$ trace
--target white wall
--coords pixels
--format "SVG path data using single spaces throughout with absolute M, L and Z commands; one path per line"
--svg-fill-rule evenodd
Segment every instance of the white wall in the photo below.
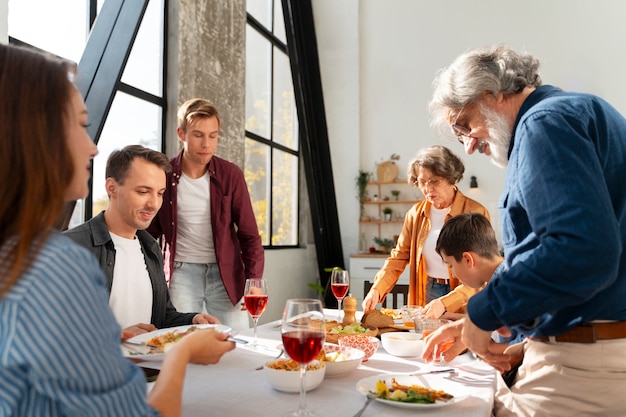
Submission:
M 432 93 L 431 83 L 437 70 L 448 65 L 462 52 L 489 44 L 506 43 L 519 50 L 525 50 L 540 58 L 543 82 L 566 89 L 594 93 L 603 97 L 626 114 L 626 28 L 621 22 L 626 14 L 626 2 L 606 0 L 529 0 L 522 3 L 497 0 L 439 0 L 430 2 L 410 0 L 313 0 L 327 118 L 330 138 L 341 231 L 345 257 L 358 250 L 358 205 L 355 199 L 354 179 L 359 168 L 375 172 L 375 163 L 395 152 L 403 156 L 399 162 L 403 178 L 407 162 L 419 148 L 442 142 L 430 132 L 427 104 Z M 500 230 L 497 203 L 503 184 L 504 172 L 491 164 L 485 156 L 466 156 L 457 142 L 444 142 L 464 160 L 467 171 L 460 188 L 487 206 L 491 213 L 498 235 Z M 477 176 L 480 189 L 469 191 L 469 178 L 472 174 Z
M 8 44 L 8 0 L 0 0 L 0 43 Z

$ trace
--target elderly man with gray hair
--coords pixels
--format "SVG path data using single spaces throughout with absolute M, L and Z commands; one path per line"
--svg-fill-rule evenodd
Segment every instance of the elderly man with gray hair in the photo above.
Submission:
M 626 389 L 626 186 L 626 119 L 605 100 L 593 95 L 567 92 L 551 85 L 542 85 L 537 58 L 502 45 L 466 52 L 436 76 L 430 108 L 434 126 L 449 135 L 454 134 L 468 154 L 478 151 L 491 157 L 494 163 L 506 169 L 506 179 L 500 207 L 506 268 L 496 271 L 486 288 L 468 301 L 468 317 L 437 333 L 425 342 L 424 358 L 429 357 L 437 343 L 448 336 L 456 337 L 475 353 L 504 372 L 511 368 L 509 360 L 520 352 L 505 351 L 507 344 L 496 344 L 490 338 L 492 330 L 514 328 L 528 337 L 523 347 L 523 360 L 512 386 L 499 385 L 493 413 L 497 416 L 624 416 L 625 410 L 622 396 Z

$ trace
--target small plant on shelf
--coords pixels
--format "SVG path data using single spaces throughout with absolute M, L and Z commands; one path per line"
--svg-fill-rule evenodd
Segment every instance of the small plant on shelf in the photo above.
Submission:
M 393 211 L 391 208 L 392 207 L 386 207 L 382 209 L 382 211 L 384 215 L 384 220 L 387 221 L 391 220 L 391 216 Z
M 374 243 L 378 245 L 379 249 L 380 252 L 385 253 L 389 253 L 394 244 L 394 241 L 390 239 L 386 238 L 374 237 Z
M 400 191 L 398 190 L 392 190 L 391 193 L 393 200 L 398 201 L 399 199 Z
M 357 189 L 357 197 L 359 201 L 360 207 L 360 217 L 362 218 L 364 215 L 364 203 L 368 197 L 368 193 L 367 186 L 372 174 L 370 172 L 366 171 L 359 170 L 359 175 L 355 178 Z

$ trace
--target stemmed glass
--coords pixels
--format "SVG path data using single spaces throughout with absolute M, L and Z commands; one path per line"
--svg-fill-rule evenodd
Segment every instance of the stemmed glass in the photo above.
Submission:
M 334 269 L 331 274 L 331 289 L 333 294 L 338 302 L 338 321 L 341 323 L 342 302 L 349 290 L 349 284 L 350 280 L 348 270 Z
M 300 405 L 298 410 L 290 413 L 286 417 L 318 416 L 315 412 L 307 409 L 305 383 L 307 364 L 311 362 L 319 355 L 324 343 L 325 335 L 323 307 L 321 301 L 316 299 L 288 299 L 283 312 L 281 330 L 283 346 L 288 356 L 300 365 Z
M 259 318 L 263 313 L 266 308 L 268 300 L 267 282 L 265 279 L 255 278 L 250 279 L 246 279 L 244 294 L 244 300 L 245 306 L 253 321 L 254 327 L 254 339 L 252 343 L 249 347 L 253 349 L 258 349 L 257 338 L 257 323 Z

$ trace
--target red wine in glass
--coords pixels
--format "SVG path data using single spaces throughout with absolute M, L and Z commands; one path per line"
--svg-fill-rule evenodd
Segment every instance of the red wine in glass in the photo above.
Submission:
M 292 331 L 282 334 L 283 345 L 288 356 L 299 364 L 307 364 L 315 359 L 319 355 L 324 343 L 324 333 L 313 331 Z
M 307 364 L 316 359 L 323 347 L 325 336 L 325 320 L 321 301 L 316 299 L 289 299 L 286 303 L 282 318 L 281 332 L 284 349 L 290 358 L 300 365 L 300 405 L 298 410 L 289 413 L 286 417 L 315 417 L 318 415 L 313 411 L 308 409 L 306 405 L 306 398 L 305 379 Z
M 268 294 L 267 281 L 264 279 L 256 278 L 246 279 L 246 282 L 244 292 L 244 304 L 253 321 L 254 327 L 254 338 L 253 342 L 249 347 L 253 349 L 258 349 L 257 338 L 257 323 L 259 318 L 263 313 L 266 308 L 268 301 Z
M 331 287 L 333 294 L 338 300 L 343 300 L 347 294 L 349 289 L 349 285 L 347 284 L 332 284 Z
M 246 295 L 244 298 L 245 306 L 251 317 L 256 318 L 260 317 L 266 309 L 268 300 L 268 295 Z
M 333 269 L 331 273 L 331 289 L 334 295 L 338 302 L 338 321 L 341 322 L 341 316 L 342 304 L 343 298 L 348 294 L 350 280 L 348 271 L 339 269 Z

